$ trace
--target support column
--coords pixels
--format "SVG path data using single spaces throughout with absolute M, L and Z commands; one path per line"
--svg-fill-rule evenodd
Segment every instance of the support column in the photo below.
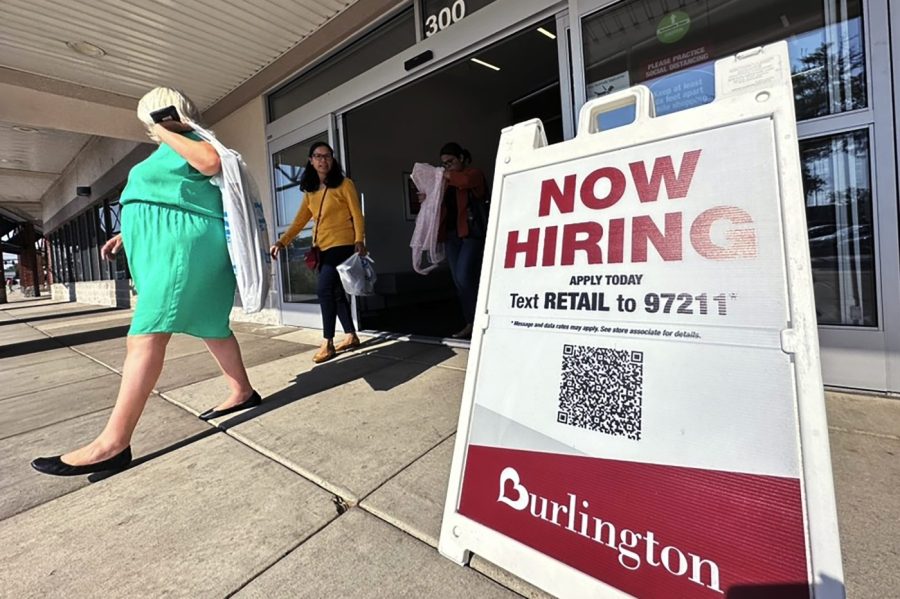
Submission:
M 36 249 L 36 237 L 34 227 L 32 223 L 23 223 L 23 251 L 19 258 L 20 264 L 20 270 L 21 284 L 23 292 L 27 297 L 40 297 L 40 287 L 42 275 Z
M 51 238 L 48 236 L 44 236 L 44 246 L 46 249 L 46 271 L 47 285 L 52 294 L 52 287 L 56 280 L 54 273 L 54 270 L 57 266 L 55 259 L 53 245 Z

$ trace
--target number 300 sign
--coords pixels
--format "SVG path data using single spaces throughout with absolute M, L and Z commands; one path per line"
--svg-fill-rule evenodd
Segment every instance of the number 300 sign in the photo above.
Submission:
M 466 14 L 466 5 L 464 0 L 456 0 L 451 6 L 442 8 L 435 14 L 428 15 L 425 19 L 425 36 L 429 37 L 457 22 L 464 18 Z

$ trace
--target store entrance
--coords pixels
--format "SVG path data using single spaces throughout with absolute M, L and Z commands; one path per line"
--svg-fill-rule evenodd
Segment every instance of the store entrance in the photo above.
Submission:
M 359 298 L 358 313 L 361 328 L 400 334 L 446 338 L 465 325 L 457 293 L 446 264 L 424 276 L 413 271 L 410 244 L 419 204 L 408 176 L 417 161 L 438 165 L 440 148 L 447 142 L 457 142 L 472 154 L 472 165 L 484 170 L 490 186 L 501 128 L 532 118 L 542 119 L 550 144 L 563 140 L 563 115 L 560 85 L 560 63 L 554 18 L 533 26 L 343 115 L 347 171 L 364 197 L 367 244 L 376 262 L 378 277 L 375 296 Z

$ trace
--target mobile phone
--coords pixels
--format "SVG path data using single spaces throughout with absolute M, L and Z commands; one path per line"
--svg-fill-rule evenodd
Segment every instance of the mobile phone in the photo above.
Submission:
M 160 123 L 169 121 L 180 122 L 180 119 L 177 110 L 174 106 L 170 106 L 151 112 L 150 116 L 154 123 Z

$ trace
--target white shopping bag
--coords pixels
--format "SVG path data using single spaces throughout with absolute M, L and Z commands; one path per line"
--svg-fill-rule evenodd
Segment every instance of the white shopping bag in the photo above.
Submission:
M 344 289 L 349 295 L 359 296 L 374 295 L 374 284 L 377 278 L 374 268 L 374 261 L 368 256 L 361 256 L 356 252 L 352 256 L 336 267 L 338 272 Z
M 228 250 L 235 274 L 244 313 L 259 312 L 265 305 L 269 290 L 271 259 L 269 255 L 269 236 L 257 185 L 250 174 L 244 161 L 239 153 L 224 146 L 212 133 L 186 118 L 185 123 L 190 125 L 197 134 L 215 148 L 220 157 L 221 172 L 213 177 L 213 183 L 221 188 Z

